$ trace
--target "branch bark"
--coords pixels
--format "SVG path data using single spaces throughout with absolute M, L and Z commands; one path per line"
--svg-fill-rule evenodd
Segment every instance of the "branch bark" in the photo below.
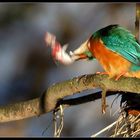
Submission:
M 108 91 L 116 91 L 114 92 L 120 91 L 118 92 L 123 91 L 123 93 L 129 93 L 127 92 L 136 93 L 140 94 L 140 79 L 134 78 L 129 78 L 123 77 L 116 81 L 114 79 L 110 79 L 105 75 L 100 75 L 95 74 L 91 75 L 85 75 L 78 77 L 73 78 L 73 79 L 57 83 L 51 86 L 43 93 L 41 97 L 27 101 L 21 102 L 0 107 L 0 123 L 5 122 L 19 120 L 31 117 L 38 116 L 42 115 L 42 114 L 50 112 L 54 110 L 58 104 L 59 101 L 65 97 L 79 93 L 82 91 L 91 89 L 98 88 L 104 89 Z M 65 102 L 64 100 L 64 104 L 70 104 Z M 94 93 L 93 95 L 93 101 L 94 99 Z M 79 104 L 81 103 L 80 101 Z

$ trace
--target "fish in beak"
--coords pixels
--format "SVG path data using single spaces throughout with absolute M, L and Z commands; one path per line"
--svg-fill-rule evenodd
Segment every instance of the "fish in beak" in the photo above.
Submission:
M 72 52 L 70 52 L 70 55 L 73 60 L 73 61 L 77 61 L 81 59 L 85 59 L 89 57 L 86 55 L 87 50 L 88 52 L 88 47 L 89 43 L 88 45 L 88 40 L 84 42 L 79 48 Z
M 72 51 L 68 54 L 66 51 L 66 50 L 68 46 L 68 44 L 67 44 L 63 46 L 61 46 L 61 44 L 57 41 L 55 36 L 52 34 L 48 32 L 46 32 L 45 41 L 48 47 L 49 46 L 51 47 L 52 55 L 53 58 L 55 62 L 60 62 L 62 64 L 67 65 L 71 64 L 75 61 L 77 61 L 81 59 L 85 59 L 89 57 L 90 56 L 86 53 L 89 52 L 89 45 L 88 47 L 89 43 L 88 45 L 89 40 L 85 41 L 80 47 L 73 52 Z

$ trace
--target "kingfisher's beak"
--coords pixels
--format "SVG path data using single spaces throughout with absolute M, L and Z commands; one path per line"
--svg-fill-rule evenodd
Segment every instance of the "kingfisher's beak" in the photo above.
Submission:
M 72 60 L 75 61 L 77 61 L 81 59 L 86 59 L 87 57 L 87 55 L 83 54 L 79 54 L 71 53 L 70 55 Z
M 84 53 L 88 50 L 88 40 L 86 41 L 77 49 L 73 52 L 70 52 L 70 54 L 71 58 L 75 61 L 82 59 L 85 59 L 89 57 Z

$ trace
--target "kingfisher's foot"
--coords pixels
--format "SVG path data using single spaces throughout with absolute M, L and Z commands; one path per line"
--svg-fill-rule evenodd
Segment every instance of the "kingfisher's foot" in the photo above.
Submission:
M 120 73 L 117 77 L 116 75 L 115 81 L 119 80 L 121 76 L 125 75 L 126 73 L 127 72 L 124 72 Z
M 103 75 L 108 75 L 108 73 L 106 72 L 96 72 L 96 74 Z

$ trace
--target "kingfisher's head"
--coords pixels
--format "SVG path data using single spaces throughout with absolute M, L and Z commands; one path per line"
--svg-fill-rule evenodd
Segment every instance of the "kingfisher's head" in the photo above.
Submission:
M 89 60 L 93 59 L 93 56 L 90 50 L 90 40 L 89 39 L 87 40 L 83 43 L 82 43 L 80 47 L 79 47 L 70 54 L 73 60 L 76 61 L 82 59 L 89 59 Z

